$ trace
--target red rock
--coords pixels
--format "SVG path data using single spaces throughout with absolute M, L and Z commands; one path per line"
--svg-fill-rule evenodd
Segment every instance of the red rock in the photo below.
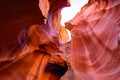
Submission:
M 63 76 L 63 80 L 67 77 L 67 80 L 74 79 L 75 76 L 75 80 L 120 80 L 120 39 L 119 41 L 120 35 L 120 16 L 119 18 L 120 10 L 120 0 L 114 0 L 112 1 L 108 0 L 102 1 L 104 0 L 90 0 L 88 4 L 83 7 L 82 9 L 73 19 L 66 23 L 66 28 L 71 29 L 72 38 L 71 42 L 63 44 L 59 44 L 58 36 L 61 29 L 60 21 L 61 17 L 60 13 L 62 8 L 66 6 L 70 6 L 69 1 L 67 0 L 39 0 L 40 3 L 35 2 L 33 7 L 32 5 L 33 1 L 28 1 L 29 3 L 23 1 L 23 3 L 18 3 L 21 5 L 16 5 L 16 1 L 10 2 L 6 1 L 1 1 L 0 9 L 2 14 L 0 22 L 0 50 L 0 80 L 32 80 L 36 79 L 45 80 L 59 80 Z M 72 70 L 69 70 L 68 66 L 66 62 L 68 62 L 71 66 Z M 66 69 L 68 71 L 65 75 Z M 70 45 L 70 48 L 67 46 L 66 45 Z M 42 14 L 39 11 L 41 10 Z

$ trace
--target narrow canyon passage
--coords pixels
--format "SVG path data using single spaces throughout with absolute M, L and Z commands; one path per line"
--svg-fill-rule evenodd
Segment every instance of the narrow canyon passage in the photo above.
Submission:
M 0 80 L 120 80 L 120 15 L 119 17 L 120 11 L 120 0 L 91 0 L 87 1 L 83 0 L 79 0 L 79 2 L 70 0 L 28 0 L 24 1 L 12 0 L 13 1 L 7 0 L 1 0 L 0 5 L 0 36 Z M 71 7 L 72 11 L 66 10 Z M 85 5 L 82 8 L 81 4 Z M 73 4 L 76 6 L 72 8 Z M 77 6 L 81 6 L 81 8 Z M 73 16 L 70 14 L 74 14 Z

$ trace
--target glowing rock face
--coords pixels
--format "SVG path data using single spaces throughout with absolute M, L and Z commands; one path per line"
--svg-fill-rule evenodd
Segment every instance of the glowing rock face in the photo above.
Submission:
M 66 61 L 67 63 L 66 56 L 63 50 L 60 50 L 61 45 L 59 42 L 58 37 L 62 42 L 64 43 L 68 41 L 69 41 L 68 35 L 64 41 L 63 33 L 68 34 L 65 28 L 69 28 L 71 31 L 72 37 L 69 47 L 70 45 L 70 64 L 72 67 L 75 76 L 72 75 L 72 77 L 75 77 L 75 80 L 119 80 L 120 78 L 120 16 L 119 18 L 120 10 L 120 1 L 118 0 L 104 0 L 106 1 L 100 0 L 90 0 L 88 4 L 82 8 L 80 12 L 71 20 L 67 23 L 63 29 L 60 33 L 61 28 L 60 20 L 61 18 L 60 11 L 61 13 L 61 8 L 66 7 L 64 6 L 69 6 L 69 1 L 65 0 L 40 0 L 40 1 L 42 5 L 39 5 L 41 10 L 43 14 L 46 18 L 46 23 L 41 25 L 36 25 L 32 26 L 27 29 L 23 30 L 17 38 L 18 42 L 15 44 L 18 45 L 8 51 L 8 52 L 3 50 L 5 49 L 0 49 L 0 67 L 1 65 L 0 72 L 0 80 L 8 80 L 6 79 L 15 80 L 39 80 L 37 79 L 44 80 L 59 80 L 62 75 L 66 72 L 67 68 Z M 66 79 L 71 80 L 71 76 L 69 76 Z M 59 38 L 59 32 L 60 36 L 63 35 Z M 65 74 L 69 75 L 70 73 Z M 46 4 L 45 6 L 43 5 Z M 49 8 L 44 8 L 47 7 Z
M 69 42 L 71 39 L 71 34 L 69 30 L 64 27 L 62 27 L 60 32 L 59 35 L 59 39 L 60 43 L 64 44 L 65 43 Z
M 120 2 L 119 0 L 115 1 L 98 1 L 90 0 L 88 4 L 82 8 L 81 12 L 78 13 L 73 19 L 68 22 L 72 26 L 73 24 L 73 28 L 71 28 L 72 38 L 70 45 L 71 63 L 73 70 L 78 80 L 82 79 L 83 80 L 119 80 L 120 72 L 120 68 L 119 70 L 120 64 L 120 60 L 119 42 L 118 37 L 120 32 L 120 28 L 119 26 L 120 22 L 119 20 L 120 6 Z M 54 22 L 50 24 L 52 24 L 55 22 L 53 21 Z M 68 27 L 67 25 L 66 27 Z
M 48 35 L 48 30 L 45 25 L 33 25 L 26 31 L 28 32 L 21 33 L 20 41 L 19 41 L 21 44 L 9 53 L 5 53 L 8 55 L 2 54 L 0 54 L 0 67 L 1 65 L 0 72 L 0 79 L 3 80 L 8 80 L 6 79 L 15 80 L 32 80 L 36 79 L 45 80 L 59 80 L 60 77 L 66 72 L 67 68 L 66 62 L 57 54 L 61 53 L 62 52 L 58 50 L 57 41 L 52 38 L 51 35 Z M 26 40 L 24 43 L 23 40 Z
M 20 25 L 19 22 L 21 22 L 21 24 L 26 24 L 24 21 L 25 18 L 26 21 L 26 17 L 22 19 L 18 21 L 12 22 L 11 20 L 11 24 L 3 23 L 5 25 L 5 29 L 4 27 L 2 27 L 0 35 L 3 34 L 5 35 L 0 36 L 3 39 L 0 39 L 0 41 L 6 41 L 6 38 L 8 38 L 11 40 L 6 42 L 6 45 L 0 45 L 0 67 L 1 65 L 0 72 L 0 80 L 8 80 L 6 79 L 13 80 L 39 80 L 37 79 L 44 80 L 59 80 L 62 75 L 67 71 L 67 68 L 66 61 L 62 59 L 60 55 L 58 54 L 62 53 L 59 49 L 59 43 L 58 38 L 55 37 L 56 33 L 51 31 L 59 30 L 59 25 L 57 29 L 56 27 L 53 28 L 50 26 L 44 23 L 37 25 L 36 26 L 36 22 L 34 23 L 35 25 L 29 26 L 30 27 L 25 28 L 21 30 L 21 26 L 18 25 Z M 35 13 L 32 17 L 33 21 L 26 23 L 29 24 L 30 25 L 32 24 L 30 23 L 36 21 L 33 19 L 34 18 L 36 14 Z M 12 47 L 8 47 L 7 44 L 11 44 L 7 42 L 13 42 Z M 28 15 L 27 20 L 31 19 L 31 16 Z M 12 33 L 13 30 L 13 35 L 12 36 L 8 33 Z M 54 12 L 54 8 L 51 12 L 53 14 Z M 16 28 L 14 28 L 10 26 L 14 26 Z M 7 50 L 3 49 L 7 47 Z M 53 17 L 56 21 L 55 17 L 54 16 Z M 55 4 L 50 3 L 52 4 L 51 6 Z M 64 3 L 66 4 L 66 0 Z M 40 16 L 44 19 L 42 16 L 42 15 Z M 59 19 L 58 17 L 58 21 L 59 23 Z M 3 33 L 7 33 L 7 37 L 6 34 Z M 17 34 L 17 38 L 16 40 L 16 36 Z M 37 3 L 36 7 L 38 5 Z M 51 18 L 50 16 L 49 20 Z M 40 20 L 41 19 L 37 20 L 40 21 Z M 14 33 L 14 32 L 18 32 L 16 33 Z M 15 24 L 17 25 L 12 25 Z M 37 8 L 39 8 L 38 6 Z M 26 9 L 25 11 L 27 11 Z M 11 32 L 9 32 L 10 30 Z M 30 9 L 31 11 L 31 8 Z M 29 10 L 28 11 L 29 13 Z

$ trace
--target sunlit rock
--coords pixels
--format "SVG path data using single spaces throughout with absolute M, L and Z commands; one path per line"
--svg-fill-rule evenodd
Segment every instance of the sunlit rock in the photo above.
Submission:
M 42 23 L 44 18 L 44 15 L 38 14 L 42 17 L 38 20 L 36 20 L 39 22 L 40 20 L 40 24 L 34 21 L 35 21 L 36 14 L 33 14 L 32 18 L 31 20 L 31 16 L 28 13 L 28 17 L 22 18 L 22 19 L 18 21 L 16 20 L 17 15 L 14 20 L 10 20 L 11 23 L 10 24 L 3 22 L 1 25 L 4 27 L 1 27 L 1 31 L 0 36 L 1 40 L 0 51 L 0 67 L 1 65 L 0 72 L 0 80 L 8 80 L 6 79 L 13 80 L 33 80 L 37 79 L 44 80 L 59 80 L 62 75 L 64 75 L 67 70 L 67 64 L 60 54 L 64 53 L 63 52 L 59 50 L 59 42 L 58 37 L 52 34 L 53 32 L 54 34 L 54 29 L 52 31 L 52 27 L 48 26 L 49 24 Z M 23 12 L 28 10 L 24 9 Z M 38 8 L 39 9 L 38 2 L 37 4 Z M 65 3 L 66 5 L 66 1 L 62 3 Z M 13 46 L 8 46 L 6 45 L 11 45 Z M 3 4 L 5 3 L 3 0 Z M 25 15 L 23 14 L 23 16 L 27 16 Z M 54 5 L 53 3 L 51 6 Z M 31 7 L 30 11 L 32 9 Z M 59 34 L 57 33 L 55 33 L 55 34 Z M 20 6 L 22 5 L 17 5 Z M 22 10 L 21 7 L 20 9 Z M 10 27 L 13 26 L 15 27 Z M 7 41 L 6 43 L 4 42 Z M 26 25 L 27 23 L 27 27 Z M 12 38 L 11 36 L 12 34 Z M 14 5 L 14 2 L 13 3 Z M 62 5 L 61 6 L 62 8 Z M 8 7 L 7 8 L 8 10 Z M 28 11 L 29 13 L 29 10 Z M 10 16 L 11 18 L 11 15 Z M 58 19 L 59 21 L 59 18 Z M 14 21 L 15 20 L 17 21 Z M 27 20 L 29 21 L 26 21 Z M 32 23 L 31 21 L 32 20 Z M 2 43 L 3 42 L 5 43 Z
M 0 43 L 0 80 L 39 80 L 37 79 L 44 80 L 59 80 L 61 77 L 61 80 L 120 80 L 120 16 L 119 18 L 120 10 L 120 1 L 118 0 L 90 0 L 77 14 L 74 18 L 69 21 L 65 23 L 65 27 L 63 29 L 60 23 L 61 19 L 61 10 L 63 7 L 70 6 L 69 0 L 40 0 L 36 7 L 43 13 L 40 16 L 40 20 L 35 18 L 35 14 L 26 18 L 22 17 L 19 21 L 15 21 L 20 14 L 10 20 L 1 22 Z M 66 29 L 71 30 L 71 41 L 69 40 L 70 38 Z M 36 20 L 42 23 L 33 22 Z M 27 9 L 22 11 L 27 11 L 28 7 Z M 37 10 L 33 10 L 34 13 Z M 29 20 L 31 21 L 26 21 L 26 19 Z M 10 9 L 6 9 L 6 11 L 8 10 Z M 13 9 L 16 10 L 18 9 Z M 26 26 L 23 25 L 28 25 Z
M 48 80 L 57 80 L 63 75 L 64 75 L 67 70 L 67 63 L 62 59 L 60 55 L 57 55 L 62 52 L 59 50 L 57 42 L 48 34 L 47 29 L 44 25 L 33 25 L 25 32 L 20 35 L 21 37 L 19 38 L 22 45 L 21 45 L 8 54 L 9 53 L 5 53 L 7 54 L 4 58 L 1 54 L 0 58 L 1 57 L 0 67 L 1 65 L 0 72 L 0 79 L 3 80 L 7 80 L 9 78 L 11 80 L 31 80 L 35 79 Z M 28 38 L 28 41 L 24 42 L 24 40 L 27 40 Z M 23 45 L 24 43 L 24 47 Z M 23 37 L 24 36 L 26 37 Z
M 71 38 L 71 34 L 69 30 L 64 27 L 62 27 L 60 32 L 59 35 L 59 39 L 60 43 L 64 44 L 65 43 L 70 42 Z
M 48 27 L 51 33 L 50 34 L 54 36 L 57 36 L 58 35 L 61 28 L 61 23 L 60 25 L 61 19 L 61 10 L 63 7 L 70 6 L 69 0 L 57 0 L 59 1 L 53 0 L 45 0 L 45 1 L 39 0 L 40 3 L 39 4 L 40 8 L 43 13 L 43 15 L 46 14 L 49 14 L 47 16 L 45 15 L 45 17 L 48 19 L 45 20 Z M 48 3 L 49 3 L 49 6 L 46 7 L 46 1 Z M 44 3 L 45 5 L 43 5 Z M 49 7 L 49 11 L 48 9 Z

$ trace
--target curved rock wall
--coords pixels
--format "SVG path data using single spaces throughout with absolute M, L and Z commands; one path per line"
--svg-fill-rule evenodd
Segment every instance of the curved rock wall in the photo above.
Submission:
M 72 38 L 73 36 L 70 46 L 71 44 L 71 55 L 72 59 L 71 61 L 74 72 L 77 76 L 78 80 L 82 79 L 83 80 L 119 80 L 120 78 L 120 59 L 119 42 L 118 38 L 120 33 L 120 28 L 119 23 L 120 25 L 120 19 L 119 15 L 120 11 L 120 2 L 119 0 L 113 1 L 107 1 L 109 0 L 104 1 L 100 0 L 96 1 L 93 1 L 91 0 L 90 3 L 83 7 L 81 11 L 76 15 L 74 19 L 73 19 L 68 23 L 70 23 L 75 26 L 71 29 L 72 34 Z
M 1 65 L 0 72 L 0 80 L 39 80 L 37 79 L 44 80 L 59 80 L 61 77 L 61 80 L 120 80 L 120 16 L 119 18 L 120 10 L 120 0 L 89 0 L 89 3 L 85 5 L 77 15 L 73 19 L 66 23 L 65 27 L 71 31 L 72 37 L 72 41 L 64 44 L 60 43 L 58 38 L 61 27 L 60 23 L 61 15 L 60 13 L 62 8 L 66 6 L 70 6 L 69 0 L 47 0 L 31 1 L 20 2 L 15 0 L 11 1 L 4 1 L 2 0 L 0 4 L 1 15 L 0 26 L 0 67 Z

